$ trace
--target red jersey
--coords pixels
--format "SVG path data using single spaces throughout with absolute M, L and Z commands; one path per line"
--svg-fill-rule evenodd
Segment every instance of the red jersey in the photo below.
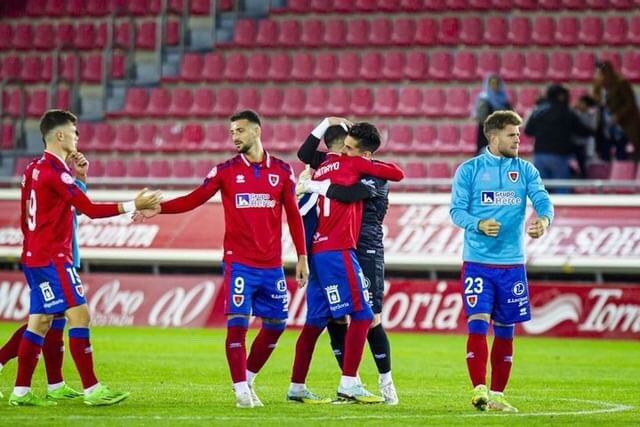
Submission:
M 261 163 L 252 163 L 242 154 L 214 167 L 201 185 L 189 194 L 160 204 L 162 213 L 179 213 L 189 211 L 204 203 L 220 189 L 225 217 L 224 253 L 223 260 L 227 262 L 238 262 L 252 267 L 267 268 L 281 267 L 282 263 L 282 208 L 286 211 L 288 224 L 298 255 L 306 255 L 303 225 L 299 211 L 295 194 L 295 182 L 290 165 L 266 153 Z
M 21 261 L 24 265 L 31 267 L 47 266 L 52 262 L 72 263 L 72 247 L 74 206 L 92 218 L 111 216 L 119 214 L 118 204 L 93 204 L 77 186 L 66 163 L 55 154 L 45 151 L 42 158 L 29 164 L 23 174 L 21 188 L 21 226 L 24 237 Z
M 363 201 L 344 203 L 321 196 L 318 200 L 318 224 L 313 239 L 311 252 L 316 253 L 336 250 L 355 249 L 359 237 L 362 218 Z M 400 168 L 395 165 L 381 162 L 374 162 L 363 157 L 353 157 L 331 153 L 328 153 L 327 158 L 318 168 L 313 176 L 313 180 L 330 180 L 331 183 L 348 186 L 356 183 L 365 175 L 371 176 L 392 181 L 398 181 L 404 178 L 404 174 Z

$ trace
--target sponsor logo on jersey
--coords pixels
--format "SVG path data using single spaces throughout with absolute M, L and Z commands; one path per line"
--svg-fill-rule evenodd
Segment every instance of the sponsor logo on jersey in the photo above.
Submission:
M 341 298 L 338 289 L 338 285 L 330 285 L 325 288 L 325 290 L 329 303 L 332 304 L 336 304 L 341 302 Z
M 466 301 L 468 305 L 468 306 L 472 308 L 476 306 L 478 299 L 477 295 L 467 295 L 466 297 Z
M 522 203 L 522 198 L 516 196 L 516 191 L 481 191 L 481 205 L 518 205 Z
M 235 202 L 236 208 L 274 208 L 276 203 L 275 200 L 272 200 L 270 194 L 241 193 L 235 195 Z
M 245 183 L 245 179 L 244 175 L 240 174 L 239 173 L 236 177 L 236 183 L 241 184 L 241 183 Z
M 275 187 L 278 185 L 280 176 L 276 174 L 269 174 L 268 176 L 269 182 L 271 186 Z
M 75 180 L 74 179 L 69 173 L 65 172 L 63 172 L 60 177 L 61 177 L 62 182 L 68 185 L 74 184 Z
M 208 177 L 209 179 L 215 177 L 217 174 L 217 166 L 216 166 L 212 168 L 207 175 L 207 179 Z
M 233 295 L 232 297 L 232 301 L 235 306 L 237 307 L 241 307 L 244 301 L 244 296 L 242 295 Z
M 515 183 L 518 181 L 519 177 L 519 172 L 517 171 L 509 171 L 508 174 L 508 178 L 509 178 L 511 182 Z
M 277 289 L 281 292 L 285 292 L 287 289 L 285 280 L 279 280 L 277 283 Z
M 519 281 L 514 284 L 512 288 L 512 292 L 514 296 L 521 296 L 525 293 L 526 289 L 526 285 L 521 281 Z

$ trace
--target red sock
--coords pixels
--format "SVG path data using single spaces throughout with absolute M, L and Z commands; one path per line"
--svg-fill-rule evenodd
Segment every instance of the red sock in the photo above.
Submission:
M 491 354 L 491 364 L 492 368 L 491 379 L 491 391 L 503 392 L 508 382 L 512 365 L 513 347 L 513 339 L 507 339 L 495 337 L 493 342 Z
M 284 328 L 273 329 L 273 328 L 263 326 L 253 342 L 250 353 L 247 360 L 247 369 L 254 373 L 258 373 L 264 365 L 274 350 L 277 344 L 277 341 L 284 331 Z
M 467 344 L 467 354 L 466 359 L 469 373 L 473 386 L 482 385 L 486 384 L 486 370 L 488 355 L 486 336 L 478 334 L 469 334 Z
M 30 331 L 26 330 L 20 342 L 18 353 L 18 367 L 15 385 L 17 387 L 30 387 L 33 374 L 37 365 L 44 338 Z
M 18 353 L 20 345 L 24 332 L 27 328 L 27 324 L 24 324 L 17 330 L 14 333 L 4 346 L 0 348 L 0 364 L 5 365 L 9 361 L 18 356 Z
M 50 329 L 45 337 L 42 349 L 46 370 L 48 382 L 50 384 L 57 384 L 63 381 L 62 370 L 64 350 L 63 333 L 63 329 L 54 329 Z
M 69 330 L 69 343 L 70 351 L 80 376 L 83 387 L 85 389 L 89 388 L 98 383 L 94 370 L 92 352 L 89 336 L 89 328 L 73 328 Z
M 352 319 L 348 327 L 345 342 L 345 350 L 343 366 L 343 375 L 353 377 L 357 376 L 357 372 L 361 361 L 368 333 L 371 320 L 354 320 Z
M 232 380 L 234 384 L 240 382 L 246 381 L 246 368 L 247 366 L 245 340 L 246 340 L 247 328 L 240 326 L 232 326 L 227 328 L 227 334 L 225 347 L 227 359 L 230 370 Z
M 304 384 L 308 373 L 314 350 L 317 341 L 324 328 L 310 325 L 305 325 L 302 330 L 296 344 L 296 349 L 292 373 L 291 383 Z

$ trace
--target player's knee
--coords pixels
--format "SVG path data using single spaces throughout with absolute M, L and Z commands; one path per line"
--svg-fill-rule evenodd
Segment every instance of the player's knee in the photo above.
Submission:
M 305 324 L 306 325 L 318 328 L 323 329 L 329 324 L 328 319 L 324 318 L 307 318 Z
M 282 319 L 265 319 L 267 318 L 263 319 L 262 327 L 265 329 L 282 332 L 285 330 L 286 326 L 286 320 Z
M 31 315 L 29 318 L 27 328 L 30 331 L 42 336 L 46 335 L 51 326 L 53 316 L 49 315 Z
M 65 312 L 68 322 L 69 328 L 88 328 L 90 324 L 91 318 L 87 305 L 85 304 L 79 306 L 73 307 Z
M 515 326 L 513 325 L 501 325 L 495 324 L 493 325 L 494 333 L 495 337 L 503 339 L 513 339 L 515 331 Z
M 488 332 L 489 324 L 488 322 L 482 319 L 473 319 L 468 322 L 468 330 L 469 334 L 473 334 L 482 335 L 486 336 Z
M 227 327 L 239 327 L 243 328 L 248 329 L 249 323 L 249 318 L 244 316 L 236 316 L 232 317 L 227 318 Z

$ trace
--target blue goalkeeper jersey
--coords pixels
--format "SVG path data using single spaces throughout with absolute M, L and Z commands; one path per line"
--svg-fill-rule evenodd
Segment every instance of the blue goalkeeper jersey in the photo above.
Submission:
M 487 148 L 483 153 L 461 164 L 454 175 L 451 198 L 450 215 L 453 223 L 465 230 L 463 256 L 464 261 L 498 265 L 521 264 L 525 262 L 524 240 L 525 236 L 526 204 L 527 197 L 531 200 L 534 208 L 539 217 L 545 217 L 552 221 L 554 214 L 553 207 L 548 193 L 542 183 L 538 170 L 528 161 L 518 158 L 507 158 L 495 156 Z M 497 237 L 486 236 L 478 229 L 479 221 L 493 218 L 502 225 Z

